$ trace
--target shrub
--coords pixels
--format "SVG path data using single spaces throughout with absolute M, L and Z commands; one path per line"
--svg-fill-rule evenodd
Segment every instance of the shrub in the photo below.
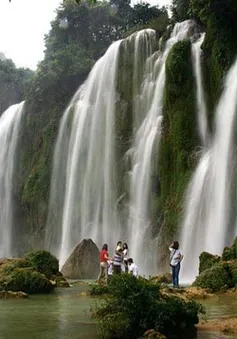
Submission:
M 233 258 L 233 252 L 231 247 L 225 247 L 223 251 L 222 258 L 222 260 L 226 261 L 234 259 Z
M 226 263 L 225 262 L 225 267 L 229 275 L 229 287 L 233 287 L 237 285 L 237 260 L 233 260 L 233 261 Z
M 25 256 L 25 259 L 29 261 L 31 266 L 37 271 L 41 273 L 45 274 L 45 276 L 50 278 L 51 277 L 56 274 L 58 274 L 59 266 L 59 264 L 57 258 L 55 257 L 49 252 L 43 250 L 39 250 L 30 253 Z
M 199 274 L 200 274 L 207 269 L 210 268 L 216 264 L 219 263 L 221 258 L 219 256 L 210 254 L 211 253 L 206 252 L 202 252 L 199 258 Z
M 237 237 L 236 237 L 232 246 L 230 247 L 225 247 L 223 251 L 222 258 L 225 261 L 236 259 L 237 259 Z
M 148 329 L 153 329 L 164 334 L 173 334 L 186 335 L 190 330 L 194 330 L 194 324 L 198 323 L 198 313 L 203 310 L 200 305 L 192 301 L 182 299 L 172 296 L 164 298 L 160 292 L 160 285 L 140 277 L 140 279 L 128 274 L 123 274 L 112 277 L 108 289 L 109 293 L 104 303 L 100 303 L 95 310 L 94 315 L 99 325 L 103 337 L 110 338 L 138 338 Z
M 2 281 L 2 286 L 5 290 L 10 291 L 20 291 L 31 294 L 36 293 L 48 293 L 52 291 L 54 287 L 50 282 L 44 275 L 32 270 L 33 269 L 16 269 L 10 273 L 7 277 L 3 283 Z
M 105 295 L 109 293 L 109 289 L 107 285 L 100 285 L 94 284 L 90 284 L 89 287 L 89 291 L 90 295 L 95 296 Z
M 200 274 L 196 279 L 193 285 L 196 286 L 203 288 L 206 288 L 213 292 L 215 292 L 219 291 L 224 288 L 228 287 L 232 287 L 232 277 L 231 277 L 228 264 L 226 264 L 222 262 L 212 267 L 207 269 Z

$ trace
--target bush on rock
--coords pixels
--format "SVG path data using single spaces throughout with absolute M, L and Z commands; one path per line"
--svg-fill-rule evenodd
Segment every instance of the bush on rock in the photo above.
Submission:
M 199 275 L 193 284 L 194 285 L 205 289 L 206 288 L 213 292 L 217 292 L 224 289 L 235 287 L 237 284 L 237 237 L 236 237 L 232 246 L 230 247 L 225 247 L 223 251 L 222 257 L 205 252 L 201 253 L 199 260 L 200 260 L 199 267 Z
M 181 299 L 177 296 L 163 296 L 160 292 L 160 285 L 140 277 L 140 279 L 128 274 L 122 274 L 111 278 L 108 288 L 109 292 L 104 302 L 97 305 L 95 310 L 94 315 L 99 324 L 103 337 L 110 338 L 140 338 L 147 330 L 152 329 L 169 337 L 174 334 L 181 336 L 182 335 L 188 337 L 195 329 L 194 325 L 198 323 L 198 313 L 203 311 L 201 306 L 193 301 Z
M 202 252 L 199 258 L 199 274 L 200 274 L 207 269 L 211 267 L 219 262 L 220 262 L 221 258 L 219 256 L 211 254 L 207 252 Z
M 54 285 L 42 274 L 33 270 L 29 269 L 22 269 L 18 268 L 18 269 L 13 270 L 6 278 L 2 283 L 0 281 L 0 286 L 2 285 L 2 288 L 9 291 L 20 291 L 31 294 L 38 293 L 48 293 L 52 291 L 54 287 Z
M 67 287 L 68 285 L 61 273 L 58 270 L 58 260 L 52 255 L 46 251 L 36 251 L 26 255 L 25 257 L 21 258 L 6 259 L 1 263 L 0 268 L 0 291 L 20 291 L 31 294 L 38 293 L 48 293 L 52 291 L 55 287 L 59 285 Z
M 237 237 L 236 237 L 232 246 L 230 247 L 225 247 L 223 251 L 222 258 L 222 260 L 226 261 L 231 260 L 236 260 L 237 258 Z
M 214 266 L 203 271 L 202 272 L 196 279 L 193 285 L 196 286 L 203 288 L 206 288 L 213 292 L 219 291 L 220 290 L 228 286 L 229 278 L 228 272 L 226 271 L 224 266 L 222 265 L 224 264 L 219 264 L 215 266 Z
M 58 259 L 55 257 L 49 252 L 43 250 L 39 250 L 30 253 L 25 256 L 25 258 L 35 270 L 39 272 L 44 274 L 45 276 L 49 278 L 55 275 L 59 272 L 59 266 Z

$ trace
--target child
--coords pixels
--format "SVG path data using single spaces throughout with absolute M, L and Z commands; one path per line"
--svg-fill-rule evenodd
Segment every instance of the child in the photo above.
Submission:
M 108 281 L 110 281 L 111 277 L 113 274 L 113 261 L 112 260 L 108 260 Z
M 138 277 L 138 268 L 136 264 L 134 263 L 132 258 L 129 258 L 128 261 L 128 267 L 129 273 L 133 274 L 135 277 Z

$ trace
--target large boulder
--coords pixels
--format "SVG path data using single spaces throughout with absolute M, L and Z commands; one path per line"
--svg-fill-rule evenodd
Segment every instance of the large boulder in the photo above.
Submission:
M 64 265 L 61 270 L 62 274 L 66 277 L 72 279 L 94 279 L 98 277 L 99 271 L 99 250 L 96 244 L 90 239 L 84 239 L 74 249 Z

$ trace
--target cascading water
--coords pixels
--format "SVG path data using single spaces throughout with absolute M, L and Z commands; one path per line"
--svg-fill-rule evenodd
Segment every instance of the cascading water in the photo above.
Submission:
M 0 257 L 10 257 L 13 253 L 12 244 L 13 232 L 12 228 L 13 218 L 13 203 L 12 199 L 13 189 L 13 184 L 15 165 L 16 152 L 21 120 L 24 108 L 24 101 L 22 103 L 11 106 L 0 116 L 0 142 L 1 146 L 0 151 L 0 161 L 1 165 L 0 170 Z
M 136 132 L 144 118 L 149 108 L 149 104 L 153 94 L 154 90 L 155 80 L 154 73 L 154 62 L 155 60 L 153 52 L 156 41 L 156 32 L 151 29 L 147 29 L 139 31 L 132 35 L 128 40 L 128 44 L 134 44 L 134 54 L 133 77 L 133 126 L 134 132 Z M 143 84 L 143 81 L 144 76 L 145 74 L 145 80 Z M 143 87 L 141 89 L 141 82 Z
M 153 151 L 154 145 L 158 143 L 161 134 L 161 130 L 163 103 L 163 96 L 165 81 L 165 63 L 168 56 L 169 52 L 174 44 L 188 37 L 188 34 L 194 23 L 190 20 L 181 23 L 177 23 L 174 28 L 170 38 L 167 42 L 163 53 L 158 58 L 155 63 L 153 72 L 158 74 L 155 82 L 150 72 L 144 75 L 144 87 L 147 92 L 142 91 L 137 108 L 141 107 L 144 100 L 148 103 L 147 110 L 145 117 L 136 133 L 134 143 L 131 150 L 132 158 L 131 184 L 130 195 L 130 211 L 129 215 L 128 226 L 130 233 L 129 239 L 132 256 L 135 257 L 141 269 L 141 272 L 145 274 L 150 273 L 155 270 L 156 262 L 156 239 L 152 239 L 151 228 L 148 209 L 149 203 L 151 178 L 151 171 Z
M 196 84 L 196 93 L 197 111 L 198 129 L 201 141 L 203 146 L 207 146 L 208 142 L 208 133 L 207 114 L 203 84 L 202 70 L 201 63 L 201 46 L 203 42 L 205 37 L 205 33 L 203 33 L 200 38 L 199 40 L 192 44 L 192 51 L 193 67 L 195 76 Z
M 114 43 L 97 63 L 92 70 L 87 81 L 78 91 L 64 114 L 61 123 L 54 156 L 54 163 L 51 186 L 51 194 L 46 234 L 46 248 L 59 257 L 61 267 L 74 247 L 83 238 L 91 238 L 100 246 L 103 242 L 107 242 L 113 246 L 119 238 L 129 243 L 131 254 L 139 264 L 142 273 L 146 273 L 150 270 L 152 265 L 147 265 L 147 246 L 151 244 L 147 227 L 149 220 L 148 205 L 150 186 L 150 173 L 154 143 L 158 140 L 161 128 L 163 92 L 165 80 L 165 62 L 170 50 L 175 43 L 187 37 L 190 29 L 193 25 L 192 20 L 176 24 L 163 53 L 153 52 L 155 44 L 155 32 L 149 29 L 138 32 L 128 39 Z M 117 170 L 115 140 L 115 118 L 116 106 L 119 102 L 116 92 L 116 85 L 119 51 L 125 43 L 125 52 L 129 51 L 129 63 L 133 55 L 133 84 L 133 125 L 134 141 L 128 153 L 131 159 L 132 169 L 130 173 L 129 212 L 128 225 L 123 225 L 116 203 L 117 199 L 116 174 Z M 125 175 L 124 171 L 120 177 Z
M 119 49 L 121 40 L 112 44 L 104 56 L 96 63 L 84 85 L 79 89 L 65 113 L 61 122 L 55 153 L 51 189 L 51 195 L 47 228 L 46 233 L 46 247 L 53 251 L 59 258 L 60 266 L 64 263 L 74 246 L 83 238 L 92 238 L 99 245 L 106 241 L 110 243 L 110 239 L 118 239 L 120 230 L 117 224 L 116 209 L 116 189 L 114 173 L 115 169 L 115 145 L 115 118 L 116 90 L 116 78 Z
M 229 72 L 226 80 L 224 90 L 217 108 L 216 115 L 215 133 L 211 147 L 201 158 L 198 166 L 190 185 L 186 199 L 186 211 L 182 229 L 181 241 L 186 259 L 183 264 L 183 272 L 184 280 L 189 281 L 193 280 L 198 271 L 198 257 L 202 251 L 207 251 L 216 254 L 221 254 L 223 248 L 226 244 L 230 244 L 233 237 L 236 233 L 236 225 L 231 223 L 231 187 L 233 171 L 233 164 L 236 160 L 234 149 L 234 138 L 237 108 L 237 61 Z

